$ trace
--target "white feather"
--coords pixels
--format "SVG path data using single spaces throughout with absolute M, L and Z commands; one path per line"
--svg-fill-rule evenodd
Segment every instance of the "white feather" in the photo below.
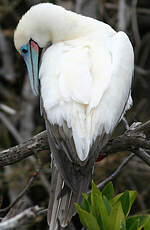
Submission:
M 85 160 L 87 158 L 91 144 L 102 131 L 104 129 L 106 133 L 111 133 L 117 124 L 126 108 L 128 108 L 130 103 L 126 104 L 129 96 L 131 85 L 133 69 L 133 52 L 132 47 L 128 38 L 123 32 L 116 33 L 112 36 L 106 36 L 105 39 L 101 39 L 98 32 L 91 36 L 84 38 L 57 43 L 48 49 L 43 56 L 42 63 L 40 70 L 41 93 L 48 118 L 51 123 L 62 125 L 64 120 L 67 121 L 67 125 L 72 128 L 76 148 L 78 155 L 81 160 Z
M 58 42 L 71 40 L 79 38 L 80 39 L 97 31 L 98 30 L 102 37 L 110 36 L 116 32 L 108 25 L 104 23 L 91 18 L 80 15 L 70 11 L 65 10 L 63 7 L 56 5 L 48 3 L 42 3 L 31 7 L 21 19 L 18 24 L 16 30 L 14 34 L 14 40 L 16 48 L 19 52 L 20 47 L 28 43 L 31 38 L 41 47 L 46 47 L 49 42 L 56 43 Z
M 134 63 L 134 59 L 132 46 L 126 34 L 122 32 L 116 33 L 109 25 L 91 18 L 85 17 L 72 12 L 68 11 L 61 7 L 48 3 L 43 3 L 33 7 L 23 16 L 18 25 L 14 35 L 15 46 L 20 53 L 23 46 L 30 47 L 30 51 L 26 55 L 31 59 L 32 67 L 32 72 L 29 76 L 34 79 L 39 76 L 35 74 L 34 70 L 38 65 L 30 52 L 33 48 L 30 41 L 32 40 L 37 43 L 35 46 L 38 57 L 38 46 L 42 48 L 47 49 L 42 57 L 39 74 L 40 82 L 40 91 L 45 112 L 50 123 L 64 127 L 64 134 L 60 128 L 61 134 L 70 138 L 65 142 L 69 142 L 72 147 L 72 140 L 70 137 L 71 133 L 74 140 L 76 151 L 81 161 L 88 159 L 90 148 L 98 136 L 105 133 L 110 135 L 115 127 L 122 118 L 124 114 L 132 105 L 131 90 L 131 85 Z M 65 157 L 61 165 L 58 158 L 59 150 L 53 140 L 54 136 L 53 127 L 48 124 L 49 140 L 51 145 L 52 157 L 52 182 L 51 197 L 48 217 L 49 229 L 57 229 L 57 218 L 59 219 L 61 226 L 66 226 L 74 212 L 72 206 L 75 199 L 78 203 L 82 191 L 86 191 L 91 178 L 91 172 L 89 171 L 87 176 L 76 174 L 76 167 L 73 167 L 72 162 L 68 162 L 67 166 L 64 165 Z M 58 197 L 65 183 L 72 190 L 74 186 L 78 188 L 78 194 L 71 191 L 64 196 Z M 87 161 L 83 169 L 79 166 L 82 173 L 85 168 L 89 169 L 93 166 L 93 162 L 95 156 L 90 156 L 91 161 Z M 70 181 L 66 175 L 72 169 L 74 174 L 70 175 L 73 180 L 72 184 L 69 186 Z M 66 147 L 66 153 L 69 160 L 72 161 L 72 157 L 68 153 Z M 80 177 L 79 178 L 80 183 L 78 183 L 76 177 Z M 50 42 L 52 46 L 47 48 Z M 66 128 L 66 122 L 68 127 L 69 129 Z M 68 150 L 71 151 L 70 145 Z M 53 166 L 56 162 L 56 167 Z
M 22 45 L 26 45 L 31 38 L 41 47 L 46 47 L 50 41 L 54 44 L 46 50 L 43 57 L 39 75 L 41 88 L 41 95 L 44 103 L 44 107 L 48 118 L 51 123 L 61 125 L 66 121 L 69 128 L 72 128 L 72 132 L 78 156 L 81 160 L 85 160 L 88 155 L 90 147 L 97 136 L 101 134 L 103 130 L 108 134 L 111 134 L 114 128 L 122 117 L 124 113 L 131 105 L 131 100 L 130 91 L 132 78 L 134 59 L 132 46 L 126 34 L 122 32 L 116 33 L 109 25 L 91 18 L 85 17 L 66 10 L 62 7 L 47 3 L 34 6 L 23 16 L 18 25 L 14 35 L 15 45 L 19 51 Z

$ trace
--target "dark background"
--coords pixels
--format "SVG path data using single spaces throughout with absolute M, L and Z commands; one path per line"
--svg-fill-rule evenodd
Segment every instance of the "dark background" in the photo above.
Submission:
M 22 58 L 15 49 L 13 41 L 13 33 L 20 18 L 31 6 L 41 1 L 23 0 L 0 0 L 0 150 L 14 146 L 21 142 L 45 129 L 44 122 L 40 115 L 39 106 L 39 99 L 32 95 L 28 80 L 25 65 Z M 130 0 L 126 1 L 112 0 L 58 0 L 56 1 L 49 1 L 63 6 L 76 12 L 96 18 L 110 24 L 114 29 L 126 31 L 133 45 L 135 53 L 135 71 L 132 89 L 133 105 L 132 109 L 127 114 L 127 119 L 130 125 L 135 121 L 139 121 L 143 122 L 150 119 L 150 0 Z M 136 156 L 124 169 L 118 177 L 113 181 L 116 193 L 128 189 L 133 189 L 138 191 L 138 198 L 131 213 L 144 212 L 148 212 L 150 205 L 149 192 L 150 194 L 150 168 Z M 35 157 L 30 157 L 12 166 L 8 166 L 0 169 L 0 204 L 1 208 L 7 207 L 18 195 L 22 190 L 35 171 L 37 166 L 37 161 Z M 50 182 L 50 157 L 48 151 L 43 151 L 39 153 L 42 166 L 41 172 L 25 196 L 21 199 L 17 205 L 15 214 L 21 212 L 25 208 L 38 204 L 38 205 L 46 208 L 48 204 L 48 198 Z M 96 164 L 94 176 L 96 183 L 103 180 L 115 170 L 127 153 L 119 153 L 105 158 L 100 164 Z M 27 226 L 23 226 L 18 230 L 39 230 L 47 228 L 46 217 L 44 215 L 36 218 L 32 224 Z M 118 135 L 125 130 L 122 122 L 113 134 Z M 74 217 L 74 223 L 77 229 L 81 229 L 77 217 Z M 0 215 L 2 217 L 6 216 L 7 212 Z M 9 212 L 10 217 L 15 215 Z

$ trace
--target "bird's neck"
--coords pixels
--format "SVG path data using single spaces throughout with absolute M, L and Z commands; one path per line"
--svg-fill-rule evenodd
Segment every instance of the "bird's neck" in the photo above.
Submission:
M 68 11 L 63 8 L 59 6 L 47 5 L 47 9 L 46 9 L 44 4 L 41 4 L 41 8 L 40 6 L 38 10 L 35 9 L 32 16 L 33 20 L 32 21 L 32 26 L 31 30 L 33 33 L 32 39 L 33 38 L 34 40 L 34 36 L 39 37 L 39 41 L 37 41 L 38 45 L 43 39 L 43 43 L 45 42 L 44 39 L 46 40 L 49 36 L 51 38 L 51 42 L 54 43 L 67 40 L 71 40 L 80 37 L 85 36 L 92 32 L 98 23 L 98 21 L 94 19 L 82 16 L 78 14 Z M 38 36 L 36 36 L 37 34 L 38 32 Z
M 57 19 L 57 22 L 51 26 L 51 28 L 53 40 L 54 43 L 57 42 L 61 41 L 70 40 L 89 35 L 91 33 L 94 31 L 95 24 L 99 23 L 95 20 L 91 18 L 83 17 L 85 16 L 78 15 L 72 12 L 68 12 L 67 10 L 67 14 L 62 15 L 62 19 L 61 17 Z
M 54 43 L 64 41 L 71 40 L 87 36 L 94 32 L 100 32 L 102 36 L 106 34 L 107 30 L 109 32 L 113 32 L 113 29 L 109 26 L 104 23 L 98 21 L 94 19 L 77 14 L 70 11 L 68 11 L 63 8 L 62 7 L 50 4 L 40 4 L 40 5 L 39 9 L 38 7 L 33 8 L 32 15 L 32 21 L 30 24 L 32 28 L 29 30 L 32 31 L 31 38 L 37 42 L 40 46 L 40 47 L 44 47 L 44 44 L 50 42 Z

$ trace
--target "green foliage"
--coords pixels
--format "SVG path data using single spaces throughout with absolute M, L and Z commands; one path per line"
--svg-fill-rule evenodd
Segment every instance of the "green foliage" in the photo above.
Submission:
M 136 191 L 126 191 L 117 195 L 113 197 L 114 193 L 114 190 L 112 182 L 106 185 L 102 192 L 97 188 L 93 181 L 92 184 L 92 192 L 88 195 L 83 193 L 83 200 L 80 208 L 79 204 L 75 204 L 78 213 L 80 218 L 81 223 L 89 230 L 113 230 L 111 229 L 118 230 L 150 230 L 150 215 L 137 215 L 128 217 L 130 211 L 133 203 L 136 197 Z

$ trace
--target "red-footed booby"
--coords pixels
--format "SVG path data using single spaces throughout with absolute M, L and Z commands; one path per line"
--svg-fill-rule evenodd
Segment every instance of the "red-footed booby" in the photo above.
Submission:
M 66 226 L 75 212 L 74 202 L 81 202 L 81 192 L 87 192 L 91 179 L 94 163 L 100 150 L 107 142 L 114 129 L 126 111 L 132 105 L 131 92 L 131 86 L 134 62 L 133 48 L 127 36 L 124 32 L 115 32 L 109 25 L 91 18 L 80 15 L 66 10 L 62 7 L 48 3 L 43 3 L 32 7 L 20 20 L 14 35 L 15 47 L 23 57 L 27 66 L 31 86 L 34 93 L 40 95 L 42 113 L 44 117 L 46 125 L 51 153 L 52 175 L 51 183 L 50 200 L 48 211 L 48 221 L 50 230 L 56 230 L 59 222 L 61 226 Z

